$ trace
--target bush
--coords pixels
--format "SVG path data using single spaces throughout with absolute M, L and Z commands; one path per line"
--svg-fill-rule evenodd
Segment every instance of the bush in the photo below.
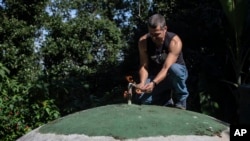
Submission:
M 0 128 L 0 140 L 11 141 L 16 139 L 31 130 L 47 122 L 59 117 L 60 115 L 56 106 L 55 105 L 53 100 L 48 98 L 46 91 L 42 93 L 39 93 L 39 90 L 43 89 L 47 86 L 45 84 L 41 85 L 35 83 L 33 84 L 30 83 L 26 84 L 20 83 L 14 78 L 8 78 L 6 74 L 10 71 L 6 68 L 0 63 L 0 119 L 1 123 Z

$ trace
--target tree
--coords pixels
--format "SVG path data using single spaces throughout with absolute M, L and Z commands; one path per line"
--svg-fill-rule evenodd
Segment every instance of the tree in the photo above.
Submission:
M 21 81 L 25 82 L 36 79 L 40 69 L 38 56 L 35 52 L 35 46 L 34 42 L 37 36 L 37 30 L 42 23 L 38 20 L 42 14 L 41 12 L 46 4 L 46 1 L 36 1 L 32 2 L 20 1 L 14 1 L 4 0 L 0 6 L 1 7 L 0 34 L 1 39 L 0 40 L 0 50 L 1 48 L 0 60 L 10 71 L 9 77 L 17 77 Z
M 0 116 L 1 123 L 0 128 L 0 140 L 14 140 L 26 132 L 41 125 L 41 124 L 59 117 L 58 111 L 52 99 L 49 99 L 47 91 L 46 92 L 47 85 L 43 83 L 44 84 L 39 85 L 42 81 L 38 83 L 40 75 L 42 74 L 40 60 L 36 48 L 35 41 L 39 34 L 39 29 L 42 25 L 42 21 L 43 11 L 45 9 L 46 1 L 19 1 L 3 0 L 0 5 Z
M 105 8 L 102 12 L 101 2 L 97 3 L 94 1 L 67 1 L 55 0 L 48 7 L 49 11 L 47 19 L 47 23 L 44 27 L 47 33 L 45 40 L 40 48 L 43 59 L 44 71 L 47 76 L 48 83 L 51 84 L 50 92 L 52 97 L 58 101 L 58 104 L 64 114 L 91 107 L 93 104 L 91 98 L 97 95 L 103 97 L 107 88 L 110 88 L 108 83 L 114 83 L 106 75 L 110 70 L 118 65 L 119 61 L 122 57 L 122 50 L 124 46 L 121 31 L 105 14 L 104 16 Z M 101 80 L 105 78 L 105 82 Z
M 248 100 L 249 98 L 250 87 L 249 74 L 250 74 L 249 67 L 250 50 L 249 37 L 249 32 L 248 34 L 249 27 L 249 23 L 247 23 L 249 16 L 249 1 L 245 0 L 220 0 L 222 6 L 226 16 L 230 24 L 228 29 L 229 33 L 227 37 L 227 47 L 229 51 L 228 55 L 230 59 L 232 67 L 233 73 L 233 79 L 229 80 L 221 80 L 230 85 L 231 91 L 233 93 L 236 104 L 237 109 L 237 113 L 238 123 L 249 124 L 250 113 L 247 107 L 249 104 Z
M 245 64 L 249 56 L 250 50 L 249 44 L 247 38 L 244 38 L 245 34 L 249 34 L 243 31 L 246 30 L 247 11 L 248 5 L 247 0 L 220 0 L 221 3 L 227 17 L 231 25 L 229 28 L 229 32 L 231 36 L 228 37 L 228 43 L 227 45 L 230 52 L 230 57 L 233 68 L 235 75 L 235 77 L 234 82 L 229 82 L 237 87 L 243 83 L 244 83 L 242 77 L 242 71 Z

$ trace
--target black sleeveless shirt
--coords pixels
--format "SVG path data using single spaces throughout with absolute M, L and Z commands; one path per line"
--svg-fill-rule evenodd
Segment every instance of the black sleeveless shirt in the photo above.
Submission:
M 171 32 L 167 32 L 164 42 L 161 48 L 156 48 L 156 46 L 155 44 L 150 37 L 149 35 L 147 38 L 147 51 L 149 63 L 148 68 L 149 66 L 148 70 L 151 75 L 155 75 L 161 70 L 167 56 L 169 52 L 169 46 L 170 42 L 175 35 L 176 37 L 176 34 Z M 178 57 L 176 63 L 183 65 L 185 65 L 185 62 L 183 58 L 183 53 L 181 52 Z

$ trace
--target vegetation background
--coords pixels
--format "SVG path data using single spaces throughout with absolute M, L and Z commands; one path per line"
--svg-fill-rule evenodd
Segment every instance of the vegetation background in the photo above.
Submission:
M 131 75 L 138 81 L 138 57 L 137 42 L 139 37 L 147 32 L 146 21 L 151 14 L 162 13 L 167 18 L 168 30 L 177 33 L 183 40 L 183 50 L 189 73 L 189 77 L 187 83 L 190 94 L 188 101 L 188 110 L 199 112 L 212 116 L 229 123 L 238 123 L 238 86 L 244 84 L 250 84 L 250 60 L 249 53 L 250 13 L 249 2 L 245 0 L 166 0 L 139 0 L 135 1 L 129 0 L 35 0 L 31 1 L 1 0 L 0 5 L 0 132 L 0 140 L 12 141 L 43 124 L 58 118 L 81 110 L 109 104 L 124 103 L 123 92 L 126 88 L 127 83 L 125 79 L 125 75 Z

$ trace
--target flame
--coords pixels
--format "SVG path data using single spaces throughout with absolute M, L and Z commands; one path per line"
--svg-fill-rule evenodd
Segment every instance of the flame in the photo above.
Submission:
M 142 93 L 141 89 L 137 89 L 134 91 L 138 94 L 142 94 Z
M 126 80 L 130 83 L 134 83 L 133 77 L 131 76 L 126 76 Z

